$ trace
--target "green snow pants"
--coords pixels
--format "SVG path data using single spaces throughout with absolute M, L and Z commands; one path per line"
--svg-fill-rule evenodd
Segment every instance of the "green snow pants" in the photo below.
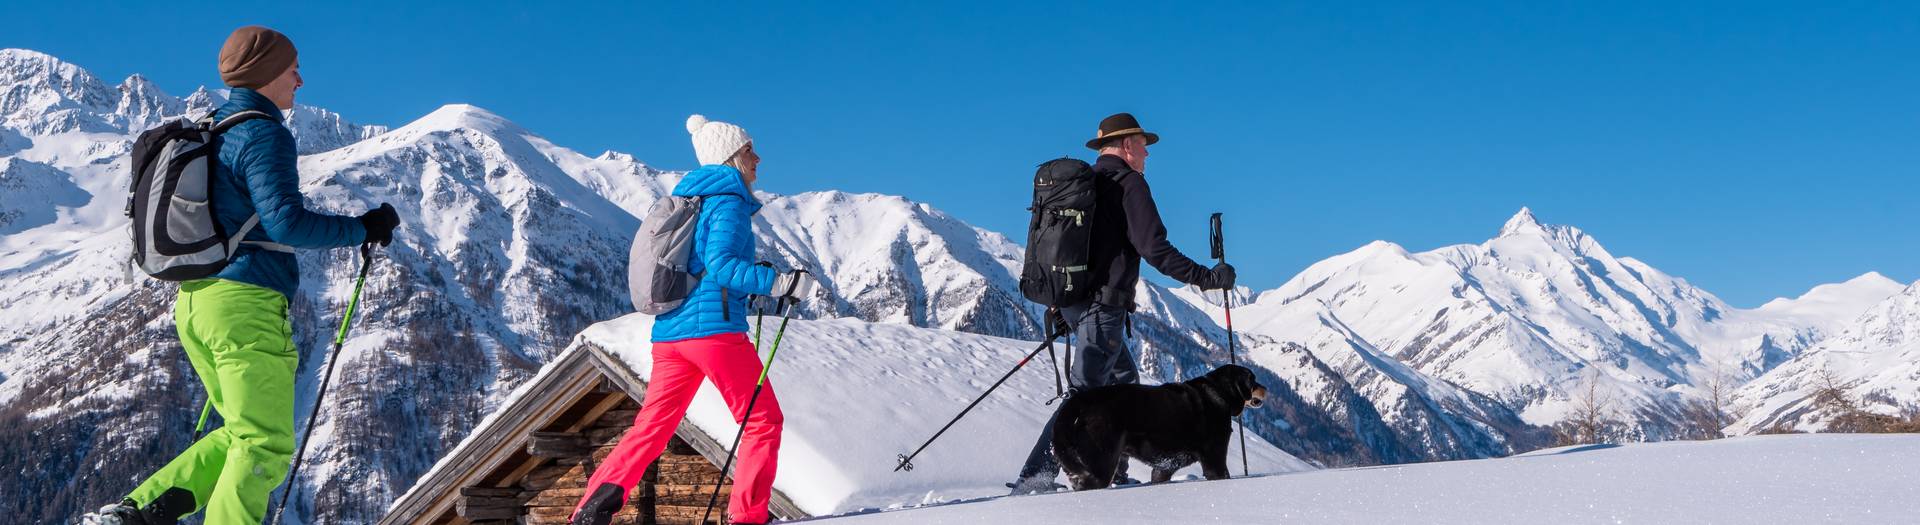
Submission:
M 174 313 L 179 340 L 224 424 L 208 434 L 146 480 L 127 497 L 145 507 L 170 488 L 178 487 L 192 492 L 197 509 L 205 508 L 204 523 L 211 525 L 258 524 L 264 520 L 272 491 L 282 482 L 295 447 L 295 373 L 298 362 L 287 313 L 287 299 L 277 291 L 233 281 L 206 279 L 181 283 Z

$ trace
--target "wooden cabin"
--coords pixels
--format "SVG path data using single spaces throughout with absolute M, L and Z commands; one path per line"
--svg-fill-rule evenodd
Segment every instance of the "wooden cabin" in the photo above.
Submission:
M 532 385 L 475 428 L 473 434 L 445 457 L 392 505 L 380 524 L 564 524 L 586 489 L 587 479 L 632 424 L 647 386 L 627 365 L 590 341 L 572 346 L 531 380 Z M 627 508 L 616 517 L 615 524 L 673 525 L 699 523 L 733 436 L 714 437 L 683 421 L 661 458 L 649 467 L 641 483 L 629 496 Z M 789 520 L 809 517 L 776 488 L 769 509 L 776 519 Z M 727 480 L 708 523 L 726 524 Z

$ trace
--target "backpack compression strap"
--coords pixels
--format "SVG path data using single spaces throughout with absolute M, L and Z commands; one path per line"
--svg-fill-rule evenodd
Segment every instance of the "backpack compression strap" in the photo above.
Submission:
M 260 220 L 260 216 L 256 213 L 247 219 L 233 236 L 228 239 L 228 248 L 227 253 L 234 254 L 240 244 L 252 245 L 266 250 L 287 253 L 296 253 L 293 247 L 284 244 L 265 241 L 245 241 L 244 238 L 256 227 Z

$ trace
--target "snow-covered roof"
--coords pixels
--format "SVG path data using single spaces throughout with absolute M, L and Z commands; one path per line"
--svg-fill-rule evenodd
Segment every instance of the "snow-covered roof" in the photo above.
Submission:
M 775 487 L 809 515 L 820 516 L 869 509 L 884 509 L 1005 494 L 1041 427 L 1056 405 L 1045 404 L 1055 394 L 1052 372 L 1043 352 L 914 461 L 914 471 L 894 472 L 897 455 L 910 452 L 1038 344 L 1031 342 L 893 324 L 838 319 L 815 321 L 795 320 L 789 325 L 770 373 L 770 381 L 786 417 Z M 650 372 L 652 317 L 637 314 L 591 326 L 578 338 L 612 354 L 638 374 Z M 702 386 L 687 414 L 689 423 L 728 443 L 738 428 L 711 383 Z M 1247 441 L 1255 474 L 1306 471 L 1313 467 L 1250 435 Z M 770 347 L 779 319 L 766 318 L 763 352 Z M 1198 475 L 1197 465 L 1180 475 Z

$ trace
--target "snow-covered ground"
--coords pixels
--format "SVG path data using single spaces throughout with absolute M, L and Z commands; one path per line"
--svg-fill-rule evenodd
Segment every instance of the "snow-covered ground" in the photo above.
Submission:
M 1559 524 L 1614 523 L 1698 524 L 1719 523 L 1914 523 L 1920 520 L 1920 435 L 1861 435 L 1825 434 L 1746 437 L 1704 442 L 1673 442 L 1551 449 L 1509 458 L 1320 471 L 1213 482 L 1193 482 L 997 499 L 818 520 L 822 525 L 1032 523 L 1164 524 L 1169 523 L 1550 523 Z
M 895 472 L 896 455 L 910 452 L 1038 344 L 1031 342 L 894 324 L 837 319 L 814 321 L 794 320 L 788 327 L 769 376 L 785 415 L 779 473 L 774 485 L 810 514 L 820 515 L 928 504 L 1003 495 L 1047 417 L 1057 405 L 1044 404 L 1055 394 L 1045 354 L 1037 357 L 914 461 L 915 470 Z M 635 314 L 589 327 L 579 338 L 606 347 L 643 377 L 650 371 L 652 316 Z M 689 420 L 714 436 L 729 440 L 738 429 L 710 382 L 703 384 L 688 413 Z M 1249 435 L 1250 462 L 1255 473 L 1281 473 L 1307 470 L 1313 467 Z M 763 351 L 771 347 L 778 318 L 768 316 Z M 1132 475 L 1143 480 L 1149 473 L 1138 462 Z M 1190 466 L 1176 476 L 1198 475 L 1198 466 Z M 1239 457 L 1237 440 L 1230 455 Z M 1237 459 L 1230 470 L 1241 472 Z

